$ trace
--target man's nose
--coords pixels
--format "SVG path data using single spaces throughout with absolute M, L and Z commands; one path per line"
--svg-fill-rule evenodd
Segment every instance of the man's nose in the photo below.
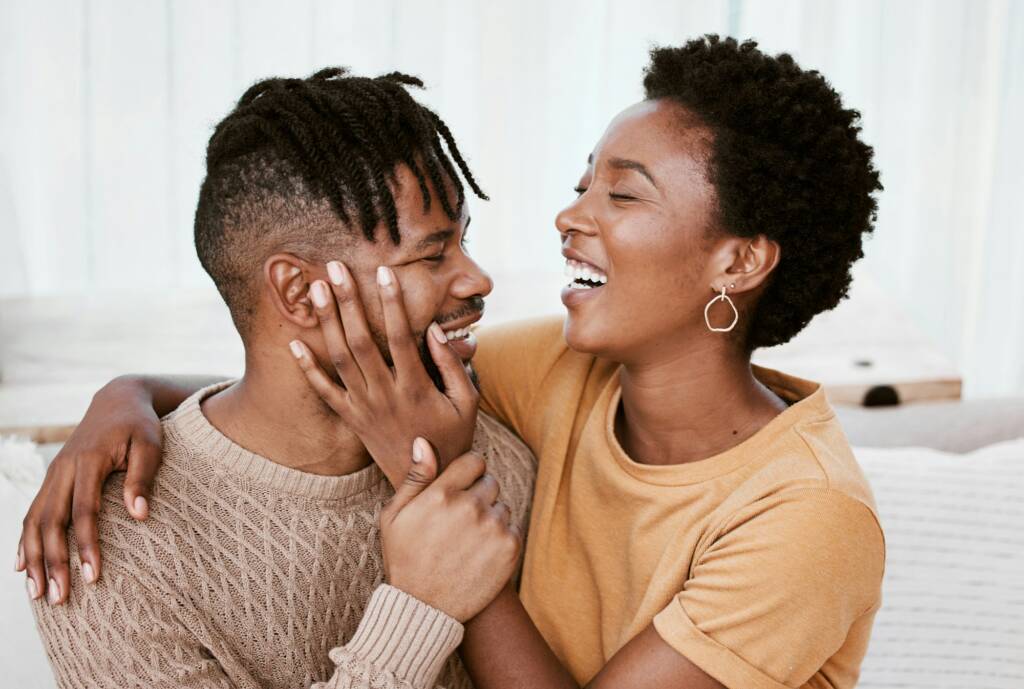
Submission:
M 464 299 L 475 296 L 485 297 L 489 295 L 493 289 L 493 281 L 488 273 L 470 258 L 466 257 L 466 266 L 453 285 L 453 296 Z

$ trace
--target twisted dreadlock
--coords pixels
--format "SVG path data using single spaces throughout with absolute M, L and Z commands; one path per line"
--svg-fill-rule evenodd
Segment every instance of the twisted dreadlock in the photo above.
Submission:
M 239 331 L 244 333 L 252 310 L 251 289 L 263 258 L 276 250 L 293 251 L 314 259 L 333 243 L 350 238 L 356 226 L 366 240 L 374 242 L 382 223 L 394 245 L 401 242 L 394 193 L 397 167 L 406 165 L 416 177 L 426 213 L 436 195 L 446 215 L 455 222 L 461 214 L 466 196 L 459 173 L 479 198 L 486 199 L 443 119 L 409 95 L 408 87 L 423 88 L 422 80 L 397 71 L 374 78 L 352 76 L 345 68 L 328 67 L 305 79 L 271 78 L 257 82 L 242 95 L 234 109 L 217 125 L 206 149 L 207 174 L 201 188 L 195 219 L 195 242 L 199 258 L 228 304 Z

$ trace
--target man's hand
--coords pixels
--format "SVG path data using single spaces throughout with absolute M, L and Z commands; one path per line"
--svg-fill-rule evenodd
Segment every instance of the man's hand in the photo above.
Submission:
M 346 267 L 338 261 L 327 265 L 333 286 L 317 280 L 309 291 L 320 322 L 331 365 L 343 384 L 339 385 L 326 374 L 308 347 L 297 340 L 290 345 L 310 385 L 351 431 L 357 435 L 394 487 L 398 488 L 409 470 L 408 449 L 416 437 L 428 438 L 438 448 L 443 462 L 471 449 L 479 397 L 462 361 L 447 342 L 438 324 L 432 324 L 426 336 L 427 346 L 444 382 L 445 392 L 439 391 L 426 371 L 406 313 L 402 290 L 395 273 L 385 266 L 378 271 L 378 286 L 393 369 L 388 367 L 369 329 L 355 281 Z
M 148 499 L 161 457 L 162 435 L 160 421 L 153 407 L 153 399 L 142 381 L 128 377 L 113 380 L 96 393 L 83 419 L 50 465 L 43 483 L 25 518 L 17 556 L 17 571 L 27 571 L 29 595 L 34 599 L 46 595 L 50 603 L 64 603 L 70 590 L 69 559 L 66 538 L 69 519 L 75 530 L 84 581 L 91 583 L 100 576 L 100 556 L 98 544 L 97 522 L 103 483 L 111 472 L 128 470 L 124 488 L 124 501 L 129 514 L 140 520 L 148 516 Z
M 509 508 L 498 500 L 499 487 L 497 481 L 486 473 L 484 460 L 473 452 L 456 458 L 439 477 L 436 454 L 425 439 L 414 440 L 412 469 L 398 487 L 394 497 L 381 513 L 381 535 L 386 577 L 391 585 L 463 622 L 474 616 L 496 597 L 514 573 L 522 545 L 518 529 L 509 523 Z

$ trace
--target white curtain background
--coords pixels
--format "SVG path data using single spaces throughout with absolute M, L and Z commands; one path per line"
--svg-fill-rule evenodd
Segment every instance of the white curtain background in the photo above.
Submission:
M 708 31 L 758 39 L 768 52 L 790 51 L 803 66 L 820 70 L 864 117 L 864 137 L 875 147 L 885 186 L 876 234 L 869 243 L 864 269 L 961 368 L 969 396 L 1024 392 L 1024 270 L 1024 240 L 1018 219 L 1024 207 L 1024 2 L 1008 0 L 718 0 L 591 0 L 502 2 L 381 0 L 372 3 L 343 0 L 0 0 L 0 296 L 9 297 L 102 290 L 210 286 L 192 248 L 191 220 L 203 166 L 203 152 L 213 125 L 253 80 L 270 75 L 304 75 L 334 63 L 371 75 L 397 69 L 423 76 L 429 87 L 422 97 L 447 120 L 493 201 L 475 203 L 471 249 L 485 267 L 506 274 L 561 270 L 552 217 L 567 202 L 590 148 L 614 113 L 641 97 L 642 70 L 651 44 L 677 44 Z

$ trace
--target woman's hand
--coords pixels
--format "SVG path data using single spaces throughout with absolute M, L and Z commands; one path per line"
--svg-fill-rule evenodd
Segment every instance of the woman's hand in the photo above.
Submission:
M 395 488 L 405 479 L 409 469 L 408 451 L 415 437 L 423 437 L 434 443 L 443 462 L 471 449 L 479 396 L 462 362 L 449 345 L 440 327 L 434 322 L 427 331 L 426 339 L 428 350 L 441 375 L 446 390 L 439 391 L 425 369 L 407 317 L 400 284 L 391 268 L 381 267 L 378 271 L 378 286 L 393 369 L 386 364 L 368 326 L 355 281 L 344 264 L 335 261 L 327 265 L 332 285 L 316 280 L 309 291 L 318 316 L 331 364 L 342 384 L 338 385 L 325 373 L 306 344 L 293 340 L 292 349 L 310 385 L 362 442 Z
M 381 513 L 381 536 L 386 577 L 390 584 L 462 622 L 472 618 L 493 600 L 514 574 L 521 549 L 521 537 L 516 527 L 510 525 L 509 508 L 498 500 L 498 482 L 485 472 L 485 462 L 479 455 L 468 453 L 453 460 L 439 478 L 436 454 L 427 441 L 418 437 L 413 443 L 413 467 L 398 486 L 394 497 Z
M 70 590 L 69 559 L 66 538 L 69 519 L 74 525 L 84 581 L 90 583 L 100 576 L 97 522 L 103 483 L 111 472 L 128 470 L 124 488 L 124 499 L 127 510 L 135 519 L 145 519 L 148 514 L 147 500 L 161 456 L 162 433 L 159 419 L 153 407 L 153 398 L 144 383 L 136 378 L 123 377 L 113 380 L 96 393 L 85 416 L 50 465 L 42 485 L 25 518 L 17 556 L 17 571 L 27 571 L 29 595 L 34 599 L 46 595 L 51 603 L 64 603 Z

